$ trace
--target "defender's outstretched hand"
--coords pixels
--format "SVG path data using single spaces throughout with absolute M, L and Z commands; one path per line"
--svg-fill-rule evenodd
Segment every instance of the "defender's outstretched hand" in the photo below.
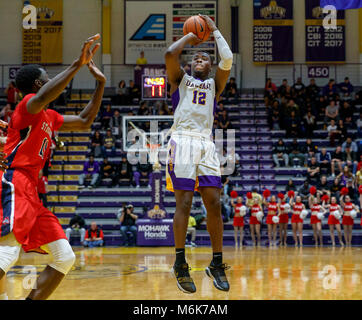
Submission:
M 100 39 L 100 34 L 97 34 L 93 36 L 88 38 L 84 43 L 82 47 L 82 51 L 80 56 L 78 60 L 79 64 L 82 66 L 86 64 L 89 64 L 97 50 L 99 49 L 100 45 L 100 43 L 96 43 L 93 48 L 91 48 L 95 41 Z
M 107 79 L 106 78 L 99 68 L 97 67 L 93 61 L 94 60 L 90 60 L 90 61 L 87 65 L 89 69 L 89 70 L 93 76 L 97 81 L 105 83 Z

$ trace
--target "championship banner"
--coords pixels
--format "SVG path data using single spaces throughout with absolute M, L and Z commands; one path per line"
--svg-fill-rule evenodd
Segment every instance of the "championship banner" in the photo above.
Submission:
M 217 22 L 217 0 L 193 1 L 171 1 L 167 0 L 161 1 L 147 1 L 125 0 L 125 13 L 124 17 L 125 23 L 125 35 L 124 39 L 125 55 L 125 64 L 136 64 L 136 61 L 139 56 L 141 51 L 144 51 L 148 64 L 164 64 L 164 55 L 166 48 L 183 36 L 183 23 L 191 16 L 201 14 L 209 15 L 213 20 Z M 208 41 L 204 42 L 196 47 L 186 46 L 182 53 L 184 62 L 189 61 L 194 53 L 200 50 L 207 52 L 212 56 L 215 62 L 217 57 L 216 52 L 216 45 L 211 35 Z
M 276 63 L 292 63 L 294 55 L 293 46 L 293 1 L 287 0 L 269 1 L 271 0 L 254 0 L 253 4 L 254 8 L 253 42 L 253 60 L 255 64 Z
M 323 27 L 323 21 L 327 14 L 323 13 L 323 10 L 320 6 L 320 0 L 305 0 L 306 24 L 306 62 L 321 62 L 325 63 L 336 62 L 345 62 L 346 58 L 345 39 L 345 11 L 337 11 L 336 29 L 331 28 L 327 29 Z
M 31 5 L 36 8 L 37 14 L 36 29 L 27 29 L 23 28 L 23 57 L 22 62 L 25 64 L 31 63 L 44 64 L 62 64 L 63 42 L 63 0 L 31 0 L 29 1 L 24 1 L 24 5 Z
M 320 6 L 323 8 L 330 5 L 335 7 L 337 10 L 341 10 L 352 9 L 362 8 L 362 0 L 321 0 L 320 2 Z

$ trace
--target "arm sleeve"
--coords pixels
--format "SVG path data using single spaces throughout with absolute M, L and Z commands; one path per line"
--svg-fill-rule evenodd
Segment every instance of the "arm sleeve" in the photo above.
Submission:
M 218 48 L 219 54 L 221 58 L 219 65 L 219 68 L 226 71 L 231 70 L 233 61 L 233 55 L 228 44 L 224 38 L 219 30 L 215 30 L 213 33 Z
M 30 114 L 27 110 L 27 106 L 26 108 L 28 101 L 36 94 L 29 94 L 24 97 L 24 98 L 18 105 L 15 110 L 11 118 L 10 124 L 9 125 L 13 128 L 19 130 L 26 128 L 35 123 L 40 119 L 41 115 L 41 113 L 34 114 Z

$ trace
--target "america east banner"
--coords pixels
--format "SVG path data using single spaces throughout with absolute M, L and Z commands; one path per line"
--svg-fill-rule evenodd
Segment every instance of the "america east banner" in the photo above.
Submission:
M 27 29 L 23 28 L 23 54 L 22 63 L 55 64 L 62 64 L 63 60 L 63 0 L 31 0 L 29 1 L 24 1 L 24 6 L 31 5 L 36 8 L 37 18 L 36 29 Z
M 289 63 L 293 62 L 293 1 L 287 0 L 269 1 L 271 0 L 254 0 L 253 5 L 254 14 L 253 37 L 253 60 L 255 64 L 266 63 Z
M 328 13 L 323 13 L 323 10 L 320 5 L 320 0 L 305 0 L 306 22 L 306 62 L 345 62 L 346 58 L 345 37 L 345 12 L 340 10 L 337 11 L 337 17 L 336 28 L 330 28 L 328 29 L 323 26 L 323 21 L 327 14 Z

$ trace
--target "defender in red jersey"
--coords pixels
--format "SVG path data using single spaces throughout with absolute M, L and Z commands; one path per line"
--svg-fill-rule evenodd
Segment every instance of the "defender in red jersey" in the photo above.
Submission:
M 54 260 L 40 274 L 37 280 L 35 289 L 30 292 L 28 299 L 46 299 L 56 288 L 74 264 L 75 256 L 57 219 L 51 212 L 42 206 L 37 193 L 37 189 L 39 172 L 43 167 L 50 151 L 51 138 L 54 131 L 63 130 L 83 130 L 89 128 L 93 122 L 99 110 L 101 103 L 106 79 L 99 69 L 93 64 L 92 58 L 100 45 L 96 44 L 91 48 L 95 41 L 101 38 L 98 34 L 87 39 L 83 45 L 80 57 L 68 68 L 49 81 L 46 71 L 39 65 L 26 65 L 19 70 L 16 77 L 16 84 L 24 97 L 15 110 L 8 125 L 8 135 L 4 150 L 7 155 L 8 167 L 6 171 L 0 174 L 1 181 L 0 188 L 1 197 L 0 210 L 0 281 L 17 261 L 21 246 L 26 252 L 33 251 L 52 254 Z M 87 65 L 90 72 L 97 81 L 97 87 L 92 99 L 79 115 L 69 116 L 63 116 L 52 110 L 47 110 L 47 105 L 58 97 L 83 65 Z
M 272 195 L 269 203 L 264 197 L 263 199 L 263 203 L 267 209 L 267 214 L 266 223 L 268 227 L 268 233 L 269 245 L 270 247 L 274 245 L 276 246 L 276 244 L 277 224 L 273 222 L 273 217 L 278 215 L 278 205 L 276 201 L 276 198 L 273 194 L 273 197 Z
M 341 196 L 340 199 L 340 203 L 343 211 L 343 215 L 342 222 L 344 233 L 344 237 L 346 246 L 351 246 L 352 238 L 352 232 L 354 223 L 354 219 L 351 215 L 351 211 L 355 210 L 357 214 L 360 211 L 358 207 L 351 202 L 351 199 L 349 195 L 345 195 L 347 196 Z
M 315 246 L 318 246 L 318 238 L 320 246 L 323 246 L 322 224 L 322 221 L 318 218 L 318 214 L 319 212 L 326 213 L 326 211 L 324 207 L 320 204 L 319 196 L 310 195 L 309 200 L 308 198 L 309 206 L 309 207 L 311 211 L 311 221 L 310 221 L 313 231 Z
M 335 243 L 334 228 L 336 228 L 338 235 L 339 241 L 341 246 L 345 246 L 342 240 L 340 221 L 335 217 L 335 213 L 338 212 L 342 215 L 342 211 L 339 205 L 338 205 L 336 197 L 331 197 L 331 202 L 332 203 L 328 204 L 324 201 L 322 202 L 322 206 L 327 210 L 329 210 L 328 225 L 329 225 L 331 241 L 332 241 L 332 246 L 335 246 Z

